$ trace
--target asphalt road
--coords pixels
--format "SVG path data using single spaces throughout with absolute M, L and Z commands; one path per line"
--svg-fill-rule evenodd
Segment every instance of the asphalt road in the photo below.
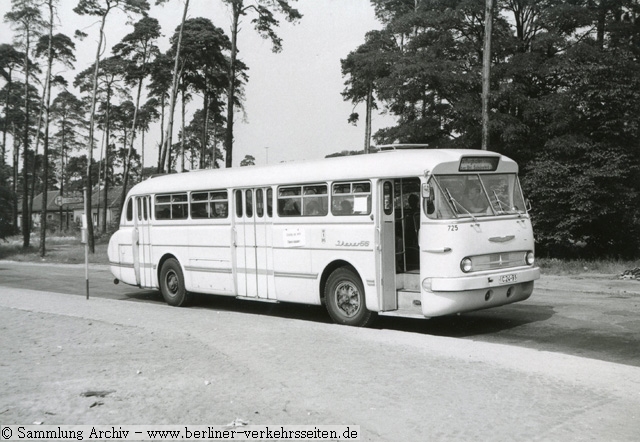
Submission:
M 524 302 L 494 309 L 428 320 L 380 317 L 373 328 L 502 344 L 584 357 L 640 367 L 640 282 L 619 280 L 613 275 L 550 276 L 543 275 L 530 299 Z M 0 293 L 3 287 L 20 288 L 86 296 L 86 287 L 84 265 L 30 264 L 0 260 Z M 292 318 L 319 323 L 331 323 L 324 307 L 289 304 L 270 304 L 239 300 L 225 297 L 199 296 L 191 308 L 218 311 L 227 311 L 285 319 Z M 89 296 L 130 302 L 165 303 L 158 291 L 140 289 L 122 284 L 115 285 L 107 266 L 91 265 L 89 271 Z

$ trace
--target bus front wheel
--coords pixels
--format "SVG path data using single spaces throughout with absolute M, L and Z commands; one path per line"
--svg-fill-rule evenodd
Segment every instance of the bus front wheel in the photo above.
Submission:
M 358 275 L 353 271 L 347 268 L 342 267 L 335 270 L 330 274 L 325 287 L 325 300 L 327 310 L 334 322 L 345 325 L 358 326 L 366 326 L 370 324 L 375 317 L 371 311 L 367 310 L 365 301 L 364 290 L 362 283 Z
M 170 258 L 162 265 L 160 277 L 160 286 L 163 297 L 168 304 L 172 306 L 183 306 L 187 305 L 189 298 L 188 293 L 185 288 L 183 272 L 177 260 L 173 258 Z

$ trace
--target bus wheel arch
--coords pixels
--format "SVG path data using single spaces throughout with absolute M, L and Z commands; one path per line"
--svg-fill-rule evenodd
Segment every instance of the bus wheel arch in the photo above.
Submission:
M 322 300 L 331 318 L 337 323 L 345 325 L 358 326 L 362 327 L 370 325 L 374 320 L 376 315 L 366 308 L 366 301 L 364 285 L 362 279 L 357 271 L 352 265 L 345 261 L 335 261 L 326 267 L 322 275 L 320 287 Z
M 188 305 L 190 299 L 190 295 L 186 288 L 183 268 L 175 256 L 169 254 L 162 257 L 158 265 L 158 279 L 160 290 L 167 304 L 180 307 Z

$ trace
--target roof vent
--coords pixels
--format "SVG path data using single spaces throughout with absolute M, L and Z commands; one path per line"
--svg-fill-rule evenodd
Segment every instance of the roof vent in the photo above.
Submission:
M 429 148 L 429 144 L 389 144 L 385 145 L 372 146 L 377 152 L 381 152 L 401 150 L 420 149 L 425 149 Z

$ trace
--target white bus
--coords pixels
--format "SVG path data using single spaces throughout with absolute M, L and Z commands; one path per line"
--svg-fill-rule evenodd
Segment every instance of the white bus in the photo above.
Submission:
M 127 196 L 119 230 L 112 235 L 107 253 L 115 280 L 143 288 L 159 288 L 166 302 L 177 307 L 188 304 L 191 293 L 223 295 L 269 302 L 286 302 L 325 305 L 331 318 L 338 323 L 359 326 L 368 325 L 376 315 L 426 318 L 493 307 L 528 299 L 540 274 L 534 263 L 534 242 L 532 228 L 517 176 L 518 168 L 514 161 L 497 153 L 474 150 L 391 149 L 372 154 L 266 166 L 194 171 L 151 178 L 134 186 Z

